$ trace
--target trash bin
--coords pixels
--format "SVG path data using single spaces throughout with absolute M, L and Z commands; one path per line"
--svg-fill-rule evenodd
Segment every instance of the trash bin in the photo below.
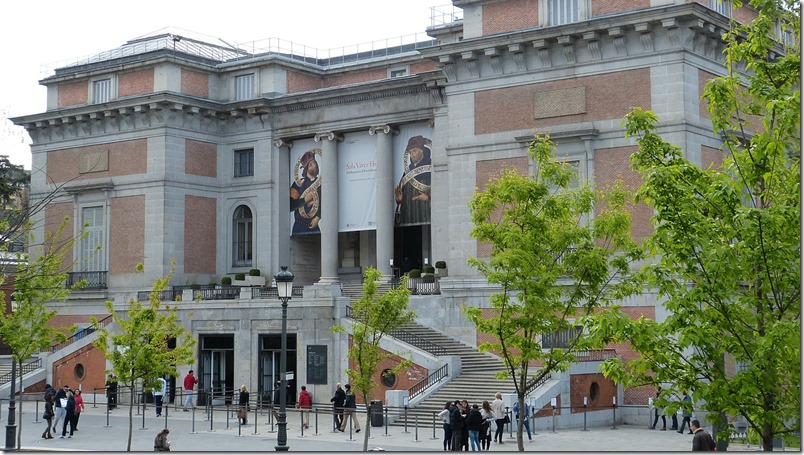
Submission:
M 371 420 L 371 427 L 383 427 L 383 404 L 381 400 L 373 400 L 370 402 Z

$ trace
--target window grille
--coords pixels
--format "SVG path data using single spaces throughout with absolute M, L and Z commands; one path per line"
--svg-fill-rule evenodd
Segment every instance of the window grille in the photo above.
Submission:
M 580 17 L 580 6 L 578 0 L 548 0 L 548 25 L 553 26 L 565 24 L 579 21 Z
M 248 75 L 237 76 L 235 79 L 235 101 L 246 100 L 253 98 L 253 92 L 254 74 L 246 74 Z
M 581 336 L 583 332 L 583 326 L 575 326 L 574 328 L 570 328 L 546 334 L 542 336 L 542 349 L 561 348 L 566 349 L 570 347 L 572 341 Z
M 103 80 L 95 81 L 93 84 L 93 103 L 103 103 L 111 101 L 111 79 L 105 79 Z

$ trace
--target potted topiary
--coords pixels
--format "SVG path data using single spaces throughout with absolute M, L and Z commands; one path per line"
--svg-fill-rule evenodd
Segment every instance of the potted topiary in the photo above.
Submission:
M 225 276 L 221 278 L 221 285 L 224 286 L 231 286 L 232 282 L 232 278 L 228 276 Z
M 261 276 L 261 272 L 260 269 L 254 268 L 249 270 L 248 276 L 246 278 L 247 283 L 251 286 L 265 286 L 265 277 Z
M 434 275 L 435 269 L 433 266 L 429 265 L 425 265 L 423 268 L 423 272 L 421 276 L 423 284 L 424 283 L 433 283 L 435 280 Z
M 421 270 L 419 269 L 414 269 L 416 268 L 412 269 L 408 272 L 408 276 L 411 278 L 417 278 L 421 277 Z
M 234 278 L 233 285 L 238 286 L 246 286 L 248 285 L 245 278 L 245 273 L 236 273 Z
M 442 260 L 443 261 L 437 261 L 435 264 L 435 273 L 440 276 L 445 277 L 443 276 L 447 276 L 447 267 L 446 262 Z

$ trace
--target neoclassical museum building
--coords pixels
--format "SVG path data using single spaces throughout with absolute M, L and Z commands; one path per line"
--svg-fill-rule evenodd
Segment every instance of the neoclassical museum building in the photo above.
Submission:
M 470 236 L 469 197 L 506 167 L 529 171 L 527 148 L 536 133 L 550 133 L 560 159 L 572 163 L 579 177 L 602 188 L 620 179 L 633 191 L 641 182 L 628 163 L 636 141 L 625 138 L 622 119 L 633 105 L 652 110 L 660 117 L 659 132 L 704 168 L 724 157 L 700 97 L 706 80 L 725 74 L 722 36 L 732 20 L 749 22 L 757 12 L 716 0 L 454 0 L 443 9 L 433 8 L 432 24 L 410 24 L 418 39 L 383 40 L 383 45 L 336 54 L 275 39 L 228 46 L 174 33 L 157 33 L 54 69 L 39 83 L 47 87 L 47 105 L 41 113 L 14 118 L 32 137 L 31 204 L 57 194 L 35 218 L 35 237 L 41 239 L 69 216 L 67 236 L 88 232 L 66 259 L 75 264 L 66 285 L 85 279 L 89 285 L 55 304 L 58 325 L 88 326 L 90 315 L 108 322 L 107 299 L 123 311 L 130 299 L 145 299 L 155 280 L 176 269 L 163 299 L 176 300 L 183 323 L 197 341 L 195 364 L 179 367 L 182 374 L 193 367 L 203 389 L 220 397 L 243 384 L 264 394 L 277 379 L 282 314 L 272 279 L 283 264 L 294 274 L 294 293 L 288 309 L 288 364 L 294 396 L 304 384 L 318 401 L 327 403 L 336 382 L 346 383 L 348 334 L 331 332 L 331 325 L 349 325 L 349 310 L 367 267 L 375 267 L 389 284 L 402 274 L 443 262 L 432 280 L 412 280 L 410 304 L 417 314 L 416 326 L 464 346 L 476 347 L 483 337 L 466 318 L 462 306 L 488 307 L 493 288 L 466 260 L 487 257 L 490 251 Z M 473 369 L 460 355 L 389 336 L 383 348 L 414 360 L 408 372 L 383 382 L 376 397 L 392 402 L 388 391 L 405 391 L 426 382 L 411 404 Z M 595 400 L 645 406 L 655 388 L 624 389 L 599 374 L 596 361 L 583 362 L 535 390 L 531 398 L 539 408 L 553 400 L 575 406 L 595 384 Z M 29 388 L 45 382 L 90 388 L 103 386 L 107 363 L 88 335 L 43 356 L 42 375 L 29 382 Z M 647 294 L 621 303 L 635 317 L 666 318 L 654 295 Z M 641 240 L 651 232 L 649 207 L 633 208 L 633 235 Z M 632 356 L 625 346 L 613 346 L 608 355 Z M 623 419 L 636 418 L 640 411 L 623 410 Z M 221 285 L 226 276 L 237 286 Z

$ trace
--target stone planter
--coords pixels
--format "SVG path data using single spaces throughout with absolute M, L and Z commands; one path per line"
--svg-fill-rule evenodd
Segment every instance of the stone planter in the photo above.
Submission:
M 448 275 L 448 269 L 446 268 L 441 269 L 437 268 L 435 270 L 435 274 L 440 277 L 447 277 Z
M 232 286 L 241 286 L 246 287 L 244 286 L 249 286 L 247 281 L 245 280 L 233 280 L 232 282 Z
M 264 276 L 248 276 L 248 274 L 245 278 L 245 282 L 250 286 L 264 286 L 266 280 Z

